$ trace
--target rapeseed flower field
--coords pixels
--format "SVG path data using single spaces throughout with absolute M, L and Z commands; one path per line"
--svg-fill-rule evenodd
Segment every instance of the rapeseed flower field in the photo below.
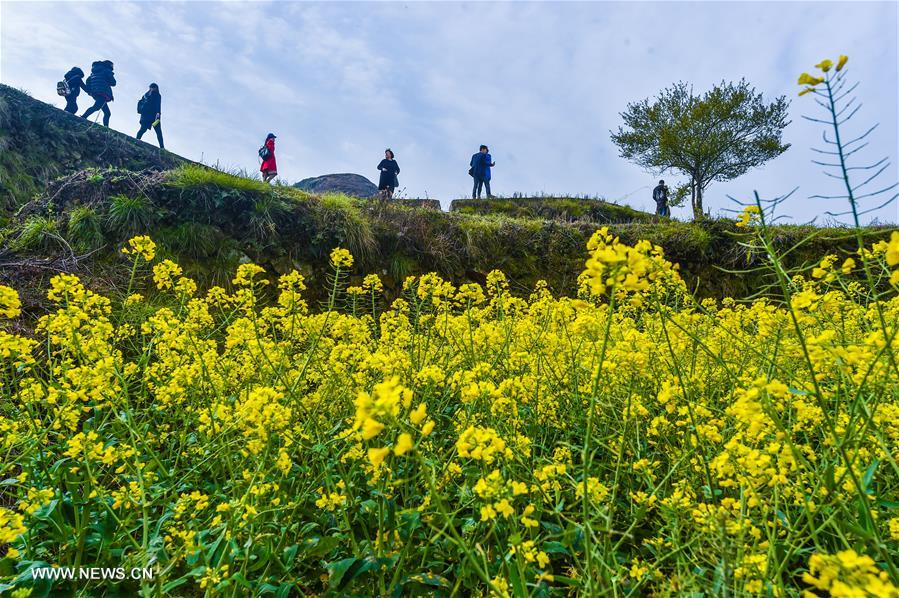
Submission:
M 238 267 L 231 290 L 215 287 L 203 292 L 170 260 L 160 260 L 150 237 L 134 237 L 122 252 L 132 265 L 132 288 L 114 298 L 95 294 L 69 273 L 53 277 L 46 296 L 56 307 L 38 320 L 32 333 L 15 332 L 21 308 L 17 291 L 0 286 L 0 582 L 14 596 L 41 595 L 28 572 L 40 566 L 150 567 L 154 579 L 121 584 L 132 595 L 679 595 L 699 591 L 723 595 L 898 596 L 899 486 L 896 457 L 899 444 L 899 233 L 844 259 L 828 255 L 807 275 L 782 275 L 784 297 L 749 301 L 694 300 L 661 249 L 645 241 L 628 247 L 603 228 L 591 238 L 579 296 L 555 298 L 540 284 L 528 298 L 514 297 L 502 272 L 492 271 L 484 284 L 453 285 L 432 273 L 405 280 L 403 296 L 387 304 L 377 274 L 349 287 L 353 255 L 334 249 L 329 304 L 318 310 L 305 304 L 303 277 L 294 271 L 273 281 L 254 263 Z M 740 220 L 751 230 L 759 210 L 747 210 Z

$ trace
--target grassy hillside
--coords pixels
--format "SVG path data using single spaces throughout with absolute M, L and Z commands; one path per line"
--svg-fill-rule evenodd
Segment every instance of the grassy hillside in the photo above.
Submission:
M 164 254 L 176 260 L 201 283 L 228 285 L 235 266 L 249 260 L 260 264 L 274 276 L 296 268 L 322 289 L 328 253 L 336 246 L 347 247 L 357 258 L 356 275 L 374 272 L 381 274 L 389 296 L 398 292 L 404 277 L 434 271 L 455 282 L 483 282 L 490 270 L 501 269 L 508 275 L 514 293 L 526 295 L 539 280 L 545 280 L 554 294 L 573 293 L 584 262 L 586 242 L 599 225 L 591 220 L 562 221 L 441 211 L 393 203 L 381 204 L 339 195 L 313 196 L 292 187 L 267 185 L 193 164 L 166 171 L 107 169 L 84 170 L 52 182 L 40 197 L 24 205 L 13 223 L 1 232 L 0 282 L 28 276 L 35 290 L 57 269 L 77 268 L 81 274 L 111 285 L 128 277 L 127 264 L 117 251 L 132 235 L 148 233 L 159 243 Z M 634 222 L 609 225 L 628 244 L 645 238 L 662 247 L 700 296 L 744 297 L 761 290 L 768 281 L 763 272 L 747 272 L 761 261 L 740 243 L 742 233 L 732 222 L 722 220 L 699 223 L 663 222 Z M 785 249 L 804 241 L 789 257 L 790 266 L 809 265 L 828 252 L 851 251 L 854 241 L 848 230 L 784 226 L 777 228 L 777 246 Z M 872 241 L 888 236 L 888 229 L 871 229 L 867 233 Z M 54 267 L 38 260 L 51 257 L 57 260 Z
M 90 121 L 74 116 L 8 86 L 0 84 L 0 225 L 8 220 L 16 208 L 44 190 L 46 184 L 57 177 L 90 167 L 105 167 L 112 166 L 134 170 L 171 168 L 186 161 L 180 157 Z
M 57 271 L 74 271 L 97 285 L 114 287 L 128 280 L 129 270 L 118 250 L 134 234 L 151 234 L 166 255 L 176 260 L 203 284 L 228 284 L 236 265 L 254 260 L 275 276 L 296 268 L 311 280 L 310 288 L 325 288 L 327 254 L 336 246 L 348 247 L 357 258 L 356 277 L 375 271 L 383 277 L 388 296 L 396 296 L 406 276 L 435 271 L 453 282 L 484 281 L 489 271 L 500 268 L 508 275 L 513 292 L 525 296 L 540 279 L 556 294 L 573 294 L 585 257 L 586 242 L 598 226 L 606 224 L 628 244 L 645 238 L 664 248 L 666 255 L 680 267 L 686 281 L 700 296 L 745 297 L 764 290 L 769 281 L 764 272 L 754 270 L 760 259 L 741 243 L 742 230 L 723 220 L 698 223 L 658 222 L 653 216 L 626 207 L 593 200 L 551 198 L 456 200 L 450 213 L 433 209 L 434 202 L 372 202 L 335 194 L 312 195 L 292 187 L 275 186 L 213 170 L 67 114 L 2 85 L 0 95 L 3 119 L 3 196 L 6 224 L 0 231 L 0 282 L 33 289 L 25 302 L 40 305 L 45 281 Z M 802 267 L 818 261 L 823 254 L 850 251 L 855 246 L 849 230 L 778 226 L 776 244 L 782 250 L 798 245 L 788 256 L 788 267 Z M 868 229 L 869 242 L 887 237 L 888 229 Z

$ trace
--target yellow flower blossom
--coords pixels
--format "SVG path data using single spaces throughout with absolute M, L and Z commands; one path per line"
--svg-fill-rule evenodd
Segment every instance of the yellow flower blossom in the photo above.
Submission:
M 413 442 L 411 434 L 406 433 L 402 433 L 398 438 L 396 444 L 394 448 L 394 454 L 398 456 L 402 456 L 413 448 Z
M 798 80 L 798 85 L 809 85 L 813 87 L 823 82 L 824 82 L 824 78 L 818 77 L 814 77 L 806 73 L 802 73 Z
M 141 257 L 147 262 L 151 262 L 155 257 L 156 249 L 156 245 L 149 236 L 135 236 L 129 240 L 127 246 L 123 247 L 121 251 L 127 255 L 137 255 Z
M 841 71 L 843 67 L 844 67 L 848 60 L 848 56 L 844 55 L 840 55 L 838 61 L 836 68 L 836 71 Z
M 331 265 L 337 268 L 343 268 L 347 269 L 352 267 L 353 263 L 353 257 L 348 250 L 338 247 L 331 251 L 330 257 Z
M 17 317 L 21 314 L 21 302 L 18 293 L 13 289 L 4 285 L 0 285 L 0 317 L 10 319 Z

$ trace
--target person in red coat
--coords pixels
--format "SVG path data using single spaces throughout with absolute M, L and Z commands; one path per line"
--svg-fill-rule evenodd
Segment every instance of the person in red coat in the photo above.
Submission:
M 277 176 L 277 170 L 275 154 L 275 140 L 276 136 L 272 133 L 268 133 L 263 149 L 260 149 L 260 156 L 263 160 L 260 169 L 264 181 L 269 182 Z

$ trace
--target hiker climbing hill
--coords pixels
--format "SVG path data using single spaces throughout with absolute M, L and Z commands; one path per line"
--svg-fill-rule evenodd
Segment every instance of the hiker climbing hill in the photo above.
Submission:
M 136 139 L 140 140 L 142 136 L 148 129 L 152 127 L 156 134 L 160 149 L 164 149 L 163 138 L 161 128 L 161 97 L 157 83 L 151 83 L 147 91 L 142 98 L 138 101 L 137 110 L 140 115 L 140 127 L 136 135 Z
M 108 127 L 111 114 L 108 104 L 114 100 L 112 89 L 116 82 L 113 71 L 113 62 L 109 60 L 103 61 L 95 61 L 92 65 L 91 74 L 85 83 L 85 90 L 95 101 L 94 105 L 89 108 L 81 117 L 87 118 L 100 109 L 103 113 L 103 125 Z
M 65 111 L 74 114 L 77 112 L 77 99 L 82 89 L 87 90 L 83 79 L 85 73 L 77 66 L 69 70 L 64 76 L 63 80 L 57 84 L 57 93 L 66 98 L 66 104 Z

